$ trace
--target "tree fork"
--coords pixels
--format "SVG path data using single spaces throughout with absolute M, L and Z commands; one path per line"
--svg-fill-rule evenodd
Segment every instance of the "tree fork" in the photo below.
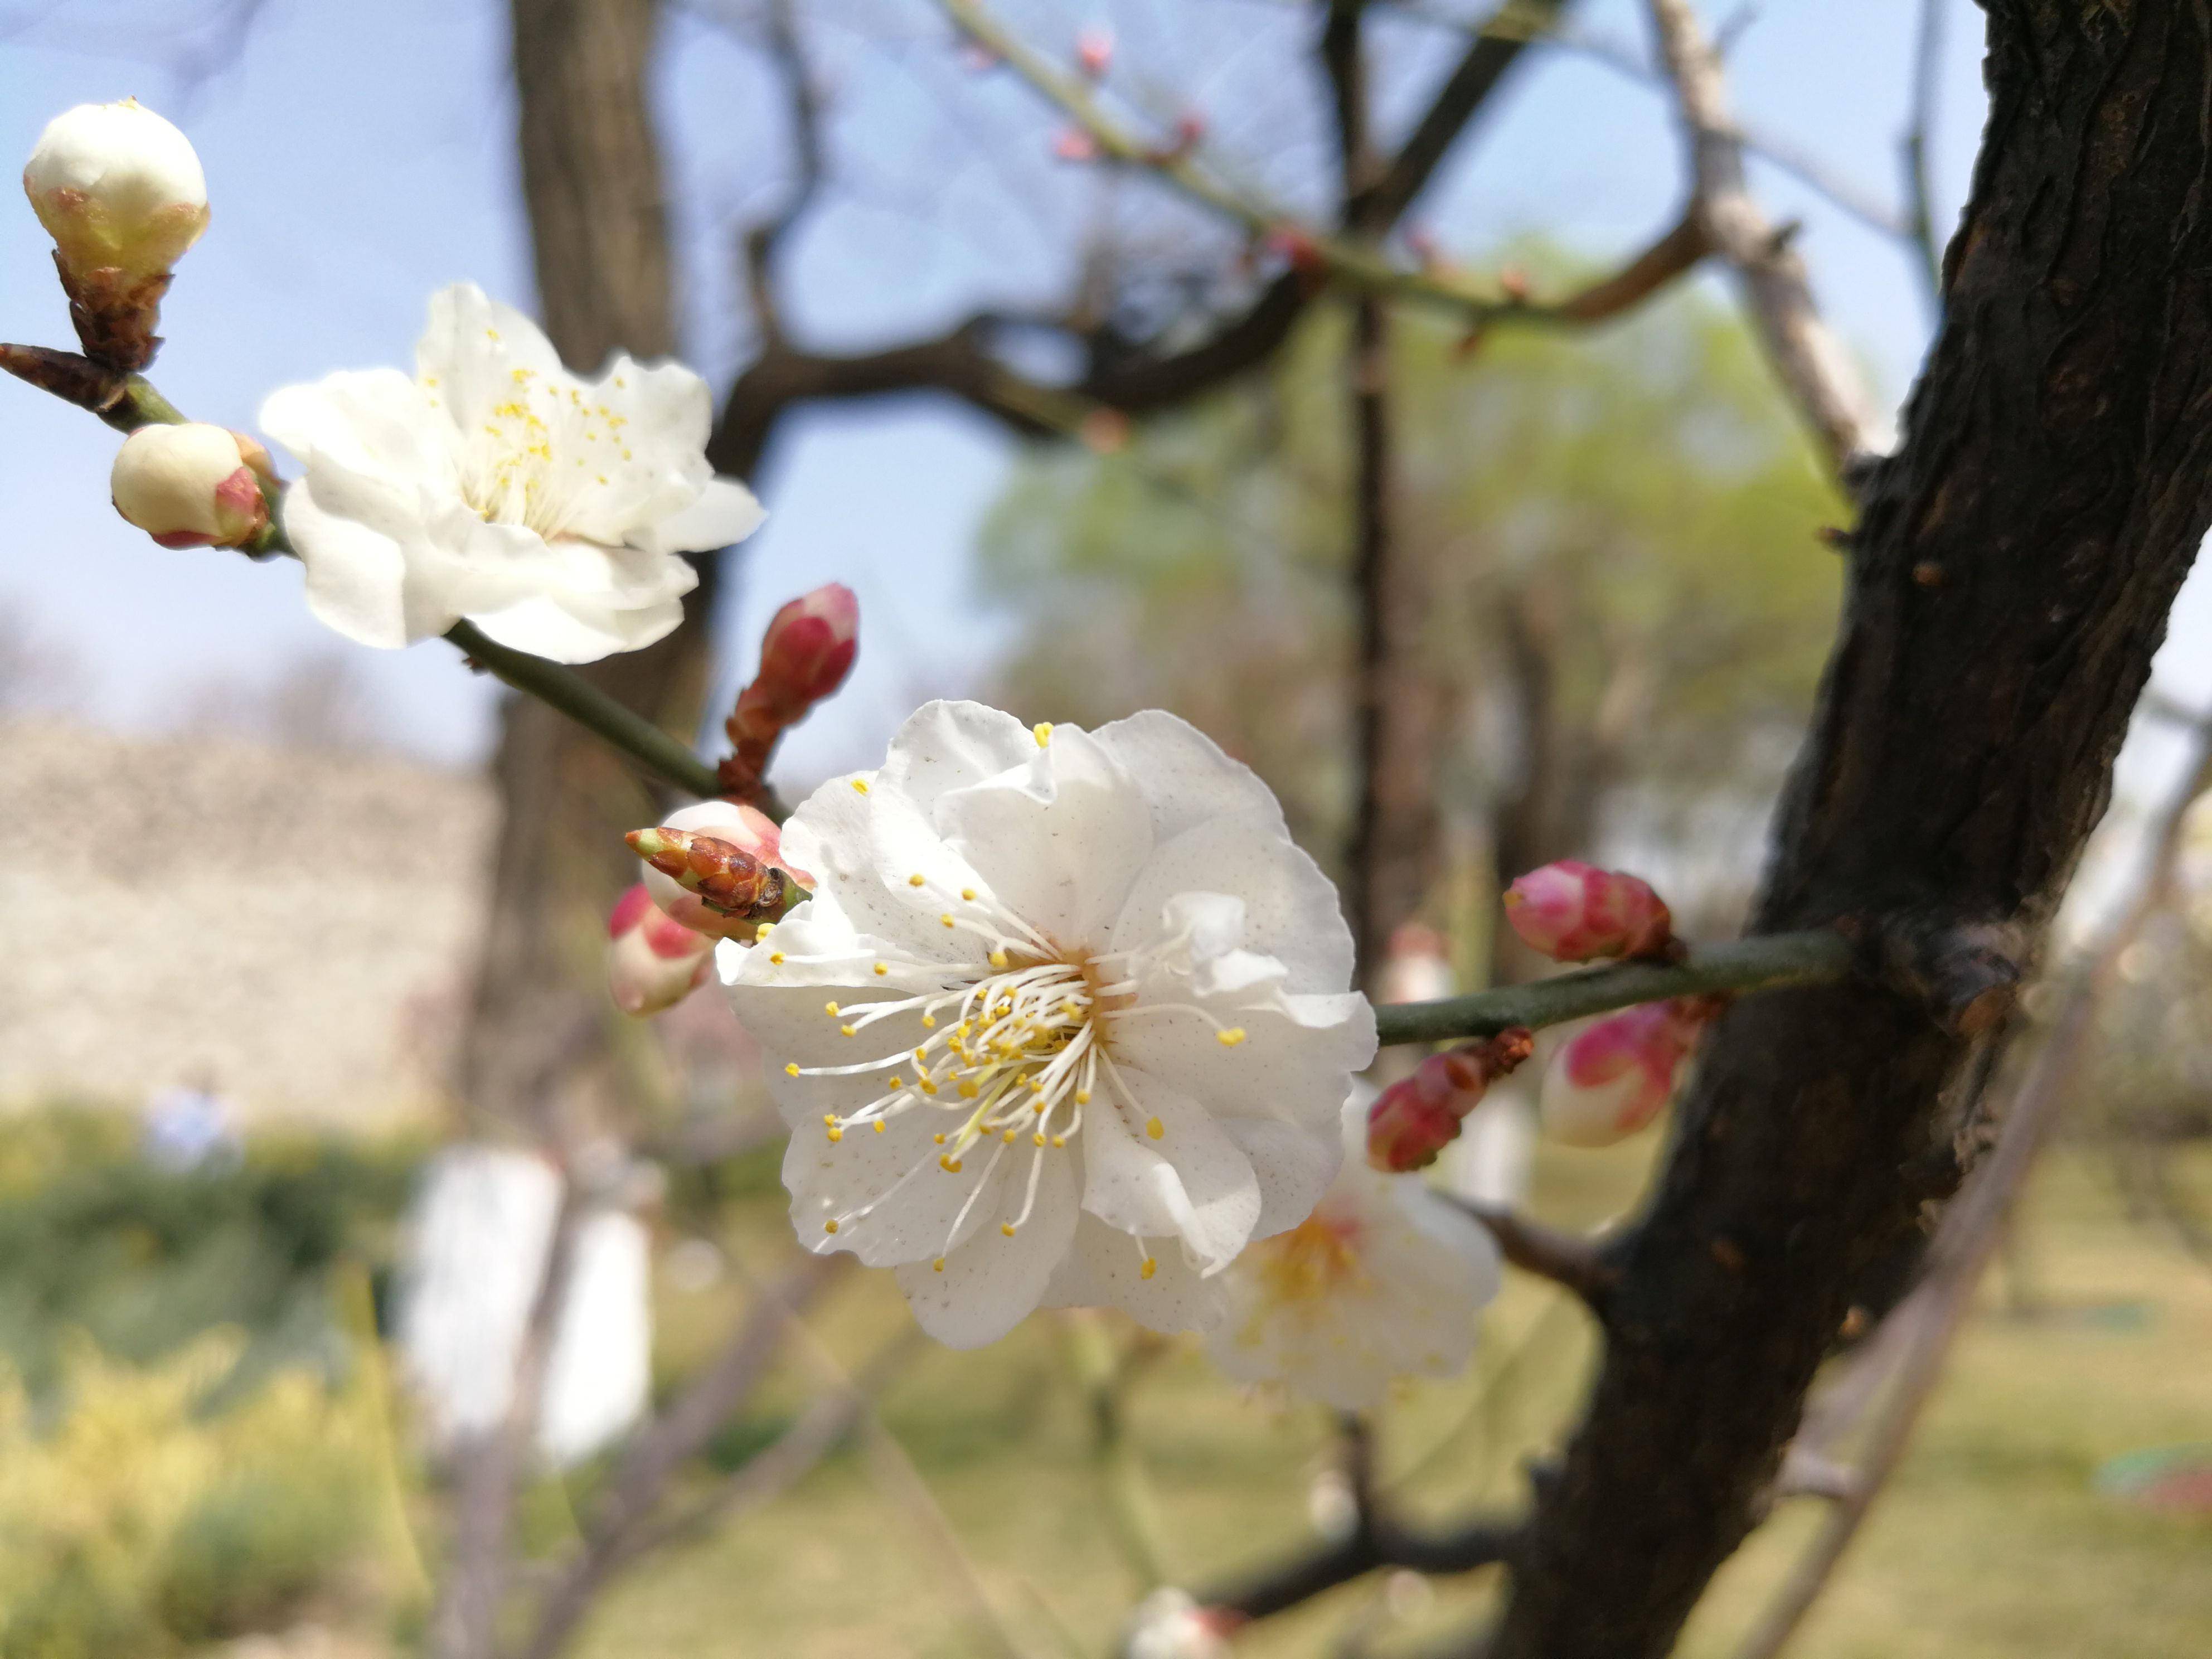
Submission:
M 2108 798 L 2112 766 L 2174 597 L 2212 515 L 2212 24 L 2183 0 L 2090 7 L 2060 0 L 1989 0 L 1990 118 L 1966 217 L 1945 260 L 1945 325 L 1906 414 L 1905 448 L 1872 471 L 1842 625 L 1812 730 L 1784 803 L 1756 926 L 1761 931 L 1814 927 L 1852 915 L 1937 910 L 2008 928 L 2032 953 Z M 1653 1659 L 1667 1651 L 1712 1573 L 1750 1528 L 1858 1272 L 1912 1231 L 1918 1206 L 1906 1170 L 1944 1132 L 1939 1100 L 1974 1052 L 1972 1001 L 1948 1024 L 1883 984 L 1856 980 L 1747 999 L 1723 1016 L 1682 1109 L 1656 1195 L 1620 1259 L 1607 1351 L 1582 1425 L 1538 1502 L 1490 1659 Z

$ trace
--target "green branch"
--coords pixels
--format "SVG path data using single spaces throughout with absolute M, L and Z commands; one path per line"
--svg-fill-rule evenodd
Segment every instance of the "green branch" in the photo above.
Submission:
M 1510 1027 L 1540 1028 L 1639 1004 L 1674 997 L 1840 981 L 1853 971 L 1853 945 L 1832 929 L 1815 929 L 1800 933 L 1759 936 L 1698 949 L 1680 963 L 1626 962 L 1558 975 L 1548 979 L 1434 1001 L 1383 1006 L 1376 1010 L 1382 1044 L 1448 1042 L 1493 1036 Z

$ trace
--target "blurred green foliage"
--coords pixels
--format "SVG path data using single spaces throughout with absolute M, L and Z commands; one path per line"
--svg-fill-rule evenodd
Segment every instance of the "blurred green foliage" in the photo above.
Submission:
M 1441 326 L 1407 316 L 1394 334 L 1392 496 L 1397 546 L 1424 588 L 1423 667 L 1446 711 L 1437 786 L 1446 800 L 1479 813 L 1525 789 L 1534 769 L 1574 770 L 1584 824 L 1603 798 L 1632 787 L 1676 799 L 1753 767 L 1764 789 L 1802 720 L 1832 628 L 1841 571 L 1816 532 L 1846 519 L 1737 319 L 1690 291 L 1596 335 L 1497 331 L 1470 356 Z M 1324 317 L 1304 331 L 1271 373 L 1191 410 L 1144 423 L 1117 452 L 1041 451 L 1024 465 L 986 528 L 986 592 L 1018 619 L 1019 641 L 999 693 L 1024 716 L 1094 723 L 1152 705 L 1182 713 L 1259 770 L 1283 798 L 1294 831 L 1319 854 L 1336 845 L 1343 815 L 1349 525 L 1341 318 Z M 1528 263 L 1557 275 L 1563 262 L 1538 250 Z

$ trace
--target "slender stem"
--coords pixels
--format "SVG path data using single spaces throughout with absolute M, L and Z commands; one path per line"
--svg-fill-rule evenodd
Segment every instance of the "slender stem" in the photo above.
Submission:
M 659 776 L 702 798 L 712 798 L 721 791 L 714 769 L 680 741 L 565 667 L 496 643 L 465 620 L 448 630 L 444 637 L 512 688 L 539 699 L 590 730 Z
M 1698 949 L 1680 963 L 1626 962 L 1449 999 L 1384 1006 L 1375 1010 L 1382 1044 L 1443 1042 L 1492 1036 L 1515 1025 L 1535 1029 L 1642 1003 L 1674 997 L 1840 981 L 1853 971 L 1855 949 L 1840 933 L 1824 928 L 1751 938 Z
M 1928 156 L 1929 137 L 1935 123 L 1942 59 L 1943 0 L 1922 0 L 1917 36 L 1910 126 L 1900 142 L 1900 160 L 1906 196 L 1907 235 L 1919 255 L 1918 263 L 1930 304 L 1940 320 L 1942 308 L 1942 255 L 1935 228 L 1932 202 L 1933 190 Z

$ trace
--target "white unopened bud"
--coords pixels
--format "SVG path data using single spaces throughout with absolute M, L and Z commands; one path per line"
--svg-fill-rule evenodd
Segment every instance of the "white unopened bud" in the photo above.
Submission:
M 244 544 L 264 528 L 270 520 L 260 484 L 270 466 L 266 451 L 252 440 L 210 423 L 153 424 L 131 432 L 118 454 L 111 473 L 111 495 L 120 515 L 167 548 Z
M 56 243 L 64 264 L 78 273 L 112 268 L 120 271 L 126 283 L 167 271 L 199 236 L 210 218 L 205 181 L 200 161 L 185 136 L 169 122 L 130 99 L 118 103 L 80 105 L 55 118 L 45 129 L 23 173 L 24 186 L 37 216 Z

